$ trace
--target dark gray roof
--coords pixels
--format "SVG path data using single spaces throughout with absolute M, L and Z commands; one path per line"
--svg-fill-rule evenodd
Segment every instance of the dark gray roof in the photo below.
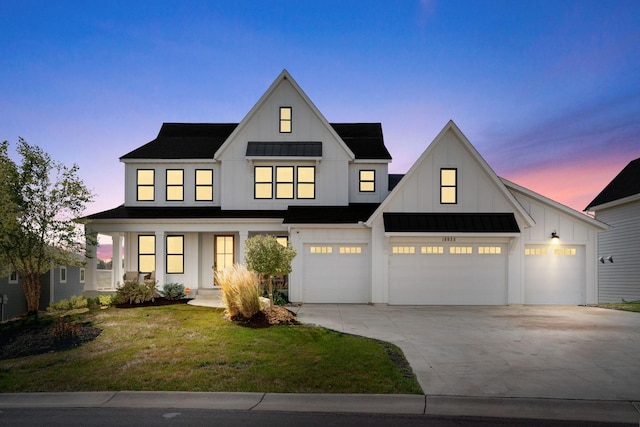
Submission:
M 322 142 L 296 142 L 292 141 L 282 142 L 249 141 L 247 147 L 246 156 L 251 157 L 256 156 L 275 157 L 284 156 L 307 157 L 322 157 Z
M 631 161 L 608 185 L 607 185 L 585 209 L 586 212 L 593 207 L 601 205 L 631 196 L 640 194 L 640 158 Z
M 351 204 L 347 206 L 291 206 L 286 210 L 223 210 L 219 207 L 126 207 L 122 205 L 113 209 L 90 215 L 84 218 L 91 220 L 122 219 L 214 219 L 222 218 L 229 219 L 235 218 L 242 219 L 283 219 L 283 223 L 292 224 L 351 224 L 367 220 L 379 204 Z
M 234 123 L 164 123 L 157 137 L 148 143 L 124 155 L 120 159 L 210 159 L 231 134 L 238 124 Z M 330 124 L 358 159 L 391 160 L 391 156 L 385 147 L 380 123 L 339 123 L 341 124 Z
M 388 190 L 390 191 L 394 189 L 395 187 L 400 181 L 404 176 L 404 174 L 389 174 L 388 177 Z
M 385 232 L 431 232 L 454 233 L 518 233 L 520 231 L 513 213 L 383 213 Z
M 287 211 L 284 222 L 286 224 L 323 224 L 356 223 L 367 220 L 379 205 L 379 203 L 354 203 L 347 206 L 290 206 Z

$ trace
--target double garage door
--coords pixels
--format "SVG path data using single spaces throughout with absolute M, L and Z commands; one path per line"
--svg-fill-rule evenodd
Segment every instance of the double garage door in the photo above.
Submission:
M 507 243 L 410 243 L 398 241 L 390 243 L 389 252 L 389 303 L 405 305 L 507 305 Z

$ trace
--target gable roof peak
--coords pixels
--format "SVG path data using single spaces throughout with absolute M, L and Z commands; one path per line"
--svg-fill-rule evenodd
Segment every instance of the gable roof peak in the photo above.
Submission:
M 640 194 L 640 157 L 629 162 L 613 179 L 591 202 L 584 210 L 587 211 L 591 210 L 595 207 L 612 204 L 618 204 L 615 202 L 623 202 L 624 200 Z

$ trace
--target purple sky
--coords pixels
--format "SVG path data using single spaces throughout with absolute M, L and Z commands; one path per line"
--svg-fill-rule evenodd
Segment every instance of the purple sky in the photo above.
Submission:
M 0 139 L 16 144 L 19 135 L 67 164 L 78 163 L 81 177 L 98 196 L 86 213 L 109 209 L 124 202 L 124 169 L 117 158 L 156 137 L 162 122 L 239 122 L 285 67 L 330 122 L 382 122 L 387 145 L 394 159 L 389 171 L 404 174 L 450 118 L 454 120 L 499 175 L 581 211 L 628 162 L 640 156 L 640 1 L 627 1 L 346 1 L 76 1 L 3 0 L 0 4 Z

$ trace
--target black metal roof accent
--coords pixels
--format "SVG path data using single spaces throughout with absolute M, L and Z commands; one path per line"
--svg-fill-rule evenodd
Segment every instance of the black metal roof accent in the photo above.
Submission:
M 389 191 L 393 190 L 404 176 L 404 174 L 389 174 L 388 177 L 388 189 Z
M 373 213 L 380 203 L 354 203 L 347 206 L 289 206 L 283 224 L 356 224 L 360 221 L 366 221 Z
M 383 213 L 385 232 L 431 232 L 454 233 L 519 233 L 520 231 L 513 213 Z
M 122 205 L 113 209 L 86 216 L 85 219 L 93 220 L 112 219 L 205 219 L 228 218 L 236 218 L 249 219 L 254 218 L 258 219 L 265 218 L 273 219 L 284 218 L 286 210 L 223 210 L 219 207 L 126 207 Z
M 247 145 L 246 156 L 251 157 L 263 156 L 268 157 L 293 156 L 298 157 L 322 157 L 322 142 L 312 141 L 314 142 L 296 142 L 292 141 L 280 142 L 249 141 Z
M 640 158 L 631 161 L 606 187 L 605 187 L 584 210 L 586 211 L 595 206 L 601 205 L 631 196 L 640 194 Z
M 215 153 L 223 144 L 238 125 L 238 123 L 164 123 L 155 139 L 124 155 L 120 159 L 212 159 Z M 381 123 L 340 123 L 331 125 L 349 148 L 355 154 L 356 159 L 391 160 L 391 156 L 384 144 Z

